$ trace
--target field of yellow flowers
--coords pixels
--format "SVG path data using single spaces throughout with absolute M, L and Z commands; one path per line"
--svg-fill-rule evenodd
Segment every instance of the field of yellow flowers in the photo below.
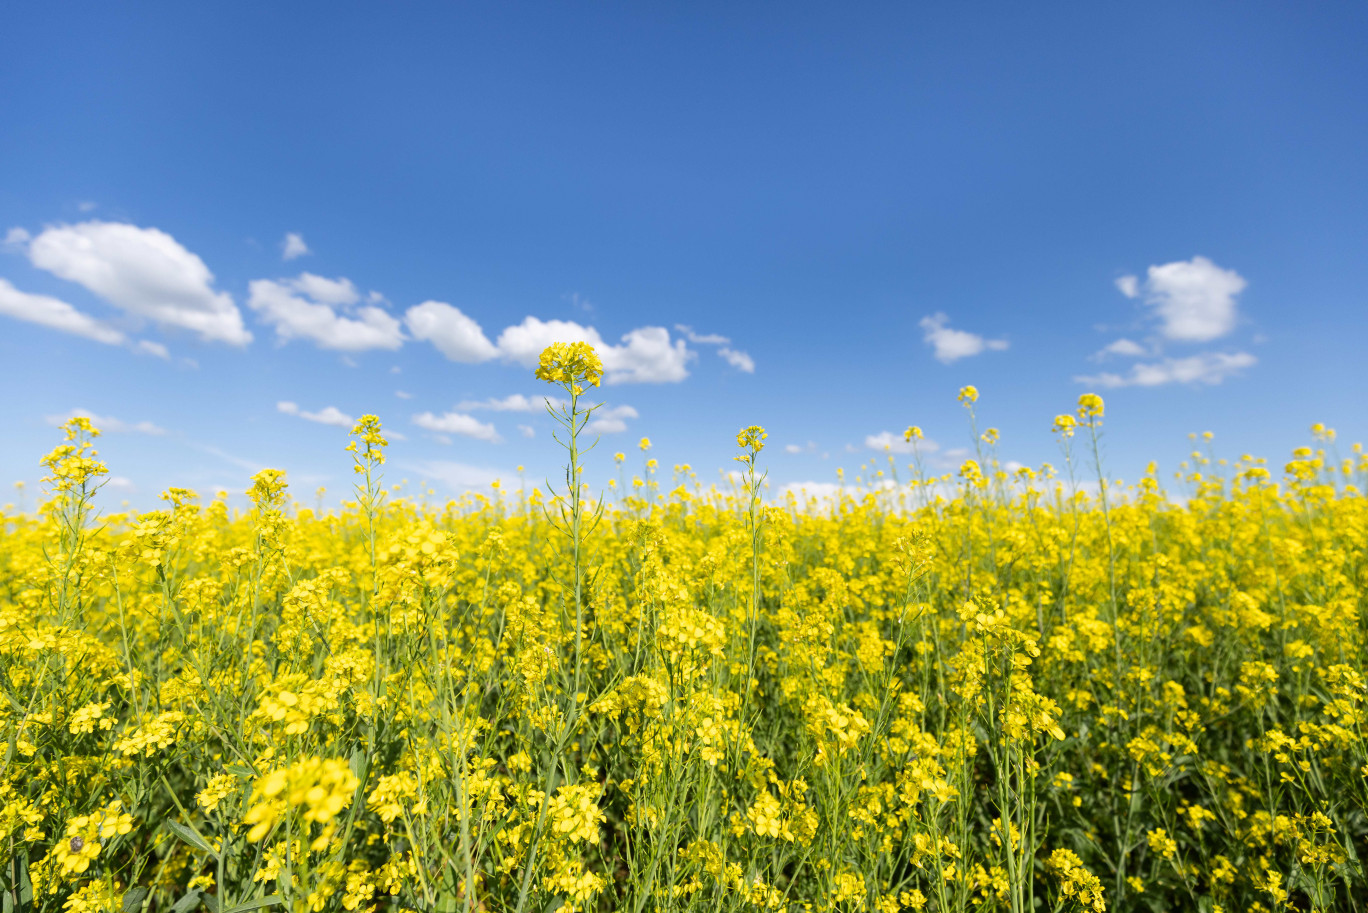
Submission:
M 1275 478 L 1259 459 L 1225 463 L 1195 452 L 1172 498 L 1151 474 L 1129 489 L 1099 482 L 1102 399 L 1088 394 L 1056 422 L 1062 470 L 1002 472 L 993 429 L 973 432 L 981 451 L 955 475 L 898 477 L 893 465 L 829 504 L 765 497 L 761 428 L 742 430 L 732 488 L 706 491 L 684 471 L 671 492 L 650 473 L 592 498 L 583 487 L 585 391 L 602 373 L 592 349 L 579 343 L 548 348 L 537 375 L 559 388 L 566 476 L 546 491 L 466 497 L 437 509 L 387 494 L 381 423 L 367 415 L 352 432 L 357 496 L 340 511 L 313 511 L 294 502 L 279 471 L 254 476 L 246 514 L 171 488 L 160 512 L 101 516 L 91 500 L 104 475 L 88 419 L 74 418 L 46 463 L 50 496 L 35 514 L 0 514 L 0 880 L 4 911 L 128 911 L 704 911 L 1365 910 L 1368 807 L 1364 640 L 1368 563 L 1367 463 L 1360 448 L 1341 461 L 1327 428 Z M 973 422 L 976 390 L 960 395 Z

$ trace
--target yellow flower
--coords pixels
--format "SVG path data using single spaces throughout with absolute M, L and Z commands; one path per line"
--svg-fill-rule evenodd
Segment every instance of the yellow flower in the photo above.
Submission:
M 577 395 L 583 392 L 583 384 L 587 383 L 595 387 L 599 387 L 604 371 L 602 363 L 592 345 L 585 342 L 554 343 L 543 350 L 535 374 L 538 379 L 563 386 Z
M 958 396 L 958 400 L 963 404 L 969 405 L 975 403 L 979 397 L 979 392 L 975 386 L 967 385 L 960 389 Z
M 278 768 L 257 779 L 251 797 L 252 804 L 242 821 L 251 826 L 247 840 L 255 842 L 262 840 L 275 824 L 295 808 L 303 808 L 302 817 L 306 822 L 326 824 L 350 803 L 359 781 L 343 760 L 307 758 L 287 768 Z
M 598 803 L 599 794 L 596 788 L 587 784 L 562 786 L 551 800 L 548 811 L 553 832 L 564 836 L 572 842 L 596 843 L 599 838 L 599 826 L 604 819 L 604 815 Z
M 764 442 L 767 437 L 767 433 L 761 426 L 753 425 L 742 429 L 737 435 L 737 446 L 745 450 L 750 450 L 753 455 L 764 448 Z
M 1101 418 L 1104 413 L 1104 401 L 1099 395 L 1092 393 L 1081 394 L 1078 400 L 1077 412 L 1080 419 L 1086 422 L 1092 419 Z

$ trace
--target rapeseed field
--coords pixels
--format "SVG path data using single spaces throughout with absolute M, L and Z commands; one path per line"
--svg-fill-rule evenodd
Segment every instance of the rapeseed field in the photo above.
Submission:
M 0 877 L 5 911 L 556 911 L 1286 911 L 1364 910 L 1368 814 L 1365 643 L 1368 461 L 1357 445 L 1342 459 L 1322 426 L 1280 471 L 1249 457 L 1227 464 L 1197 450 L 1170 493 L 1153 472 L 1128 488 L 1108 482 L 1098 442 L 1106 406 L 1092 394 L 1052 422 L 1062 450 L 1058 468 L 1003 470 L 994 429 L 977 428 L 975 389 L 960 391 L 980 451 L 954 474 L 928 476 L 923 461 L 875 466 L 831 503 L 766 495 L 762 428 L 742 429 L 732 487 L 707 491 L 682 468 L 668 485 L 649 467 L 596 495 L 580 483 L 586 460 L 604 460 L 583 434 L 602 367 L 586 344 L 549 347 L 537 372 L 557 396 L 566 474 L 550 489 L 471 495 L 436 508 L 394 494 L 384 479 L 386 437 L 378 418 L 363 416 L 351 434 L 357 494 L 340 512 L 308 509 L 270 469 L 252 477 L 247 513 L 173 487 L 162 511 L 101 515 L 91 500 L 106 474 L 87 418 L 68 421 L 63 442 L 45 458 L 49 492 L 37 512 L 0 514 Z

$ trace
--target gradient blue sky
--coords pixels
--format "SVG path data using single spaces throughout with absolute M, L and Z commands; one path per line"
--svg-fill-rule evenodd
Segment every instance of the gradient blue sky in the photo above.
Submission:
M 560 465 L 545 415 L 477 408 L 482 401 L 542 393 L 525 360 L 553 321 L 570 321 L 614 346 L 615 383 L 600 392 L 619 420 L 607 426 L 595 472 L 647 434 L 663 467 L 688 461 L 706 480 L 729 466 L 737 427 L 756 422 L 771 430 L 765 457 L 774 485 L 831 480 L 876 455 L 877 435 L 920 424 L 948 465 L 969 437 L 954 391 L 976 383 L 982 423 L 1001 428 L 1005 458 L 1059 462 L 1049 422 L 1088 389 L 1107 397 L 1107 460 L 1128 480 L 1151 458 L 1170 472 L 1189 450 L 1188 432 L 1212 430 L 1219 453 L 1281 457 L 1322 420 L 1353 441 L 1366 436 L 1362 347 L 1368 335 L 1368 5 L 1247 3 L 1110 4 L 158 4 L 12 5 L 0 33 L 0 415 L 0 480 L 37 479 L 58 418 L 78 408 L 118 421 L 100 447 L 118 480 L 109 494 L 149 506 L 168 484 L 240 492 L 254 467 L 286 467 L 300 498 L 350 485 L 344 429 L 316 420 L 376 412 L 396 431 L 391 480 L 429 478 L 443 494 L 525 466 L 533 479 Z

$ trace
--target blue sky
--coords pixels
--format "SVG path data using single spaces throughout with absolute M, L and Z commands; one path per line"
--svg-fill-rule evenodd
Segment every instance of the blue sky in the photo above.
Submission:
M 1351 441 L 1366 436 L 1361 351 L 1368 329 L 1368 184 L 1362 172 L 1368 132 L 1368 8 L 1360 4 L 799 4 L 163 5 L 14 6 L 0 31 L 0 402 L 5 430 L 0 479 L 36 482 L 58 418 L 80 408 L 110 421 L 101 449 L 118 481 L 108 494 L 150 507 L 166 485 L 241 491 L 254 467 L 286 467 L 301 499 L 351 484 L 340 417 L 375 412 L 397 432 L 390 478 L 429 479 L 442 494 L 526 467 L 534 480 L 560 465 L 546 416 L 504 408 L 544 392 L 526 364 L 545 339 L 575 332 L 603 341 L 611 373 L 598 471 L 647 435 L 663 468 L 687 461 L 707 480 L 729 465 L 737 427 L 757 422 L 771 430 L 765 457 L 774 485 L 829 481 L 876 455 L 880 434 L 920 424 L 947 466 L 970 441 L 955 390 L 977 384 L 982 424 L 1001 428 L 1005 458 L 1059 462 L 1049 422 L 1089 389 L 1107 397 L 1107 460 L 1127 480 L 1152 458 L 1170 472 L 1189 450 L 1188 432 L 1213 430 L 1218 453 L 1282 458 L 1320 420 Z

